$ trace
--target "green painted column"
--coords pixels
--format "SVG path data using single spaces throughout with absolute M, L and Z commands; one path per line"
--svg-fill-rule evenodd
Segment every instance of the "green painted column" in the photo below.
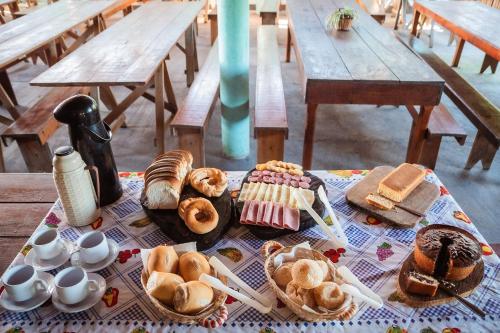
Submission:
M 249 155 L 250 145 L 249 89 L 249 0 L 217 0 L 218 18 L 218 38 L 221 79 L 220 80 L 220 95 L 222 116 L 221 120 L 223 152 L 226 157 L 237 159 L 243 158 Z

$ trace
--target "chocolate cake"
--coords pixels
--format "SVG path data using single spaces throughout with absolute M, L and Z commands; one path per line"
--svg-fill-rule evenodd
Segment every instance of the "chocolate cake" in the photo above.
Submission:
M 465 279 L 473 271 L 475 266 L 481 259 L 481 248 L 479 242 L 468 232 L 459 228 L 451 226 L 438 224 L 433 224 L 419 230 L 416 236 L 416 245 L 414 253 L 415 262 L 421 271 L 436 278 L 455 281 L 459 281 Z
M 413 271 L 408 273 L 406 281 L 406 291 L 415 294 L 430 296 L 434 296 L 438 290 L 439 282 L 434 278 L 430 276 L 426 275 Z

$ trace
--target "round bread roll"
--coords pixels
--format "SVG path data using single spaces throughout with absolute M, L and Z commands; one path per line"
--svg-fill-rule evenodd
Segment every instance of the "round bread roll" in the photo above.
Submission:
M 292 281 L 292 277 L 291 270 L 294 263 L 292 262 L 288 262 L 284 263 L 275 270 L 272 277 L 280 288 L 285 289 L 289 282 Z
M 208 306 L 212 301 L 214 296 L 213 289 L 209 286 L 202 282 L 198 281 L 191 281 L 180 284 L 176 287 L 174 296 L 173 301 L 174 309 L 178 312 L 184 314 L 193 314 L 199 312 Z
M 181 276 L 171 273 L 166 273 L 154 271 L 151 274 L 147 282 L 146 288 L 148 293 L 163 303 L 167 305 L 172 305 L 174 296 L 175 288 L 180 284 L 185 283 Z
M 202 254 L 198 252 L 193 251 L 182 254 L 179 259 L 179 272 L 186 282 L 196 280 L 198 280 L 200 275 L 203 273 L 210 274 L 211 269 L 209 264 L 206 258 Z
M 333 282 L 323 282 L 317 287 L 313 289 L 314 298 L 318 306 L 324 307 L 329 310 L 334 310 L 340 307 L 343 303 L 345 298 L 344 293 L 340 290 L 339 285 Z
M 331 275 L 330 273 L 328 264 L 325 261 L 321 260 L 316 260 L 316 262 L 320 265 L 321 269 L 323 272 L 323 281 L 330 281 L 331 279 Z
M 289 298 L 293 301 L 301 306 L 306 305 L 312 308 L 316 306 L 315 297 L 314 299 L 313 289 L 305 289 L 296 284 L 292 280 L 286 287 L 286 293 Z
M 178 257 L 175 251 L 172 246 L 161 245 L 154 248 L 150 253 L 147 264 L 147 269 L 148 275 L 155 271 L 159 272 L 170 273 L 177 273 L 178 269 Z
M 293 282 L 302 288 L 307 289 L 311 289 L 316 287 L 320 285 L 323 280 L 324 273 L 320 265 L 316 261 L 309 259 L 300 259 L 293 264 L 291 272 Z

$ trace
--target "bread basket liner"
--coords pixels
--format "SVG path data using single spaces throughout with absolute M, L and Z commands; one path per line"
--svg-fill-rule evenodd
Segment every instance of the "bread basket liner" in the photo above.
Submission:
M 261 254 L 265 257 L 264 270 L 269 284 L 276 295 L 289 309 L 299 317 L 307 321 L 349 320 L 355 315 L 358 310 L 358 305 L 354 302 L 352 297 L 347 297 L 343 304 L 338 310 L 325 313 L 317 312 L 311 309 L 308 310 L 290 299 L 282 289 L 277 285 L 272 277 L 275 269 L 274 260 L 278 254 L 289 253 L 294 248 L 299 250 L 301 258 L 312 258 L 326 262 L 330 270 L 335 270 L 329 259 L 318 251 L 310 249 L 307 243 L 298 245 L 294 247 L 284 247 L 281 243 L 274 241 L 269 241 L 264 243 L 261 249 Z M 270 253 L 271 250 L 275 252 Z
M 181 314 L 166 306 L 148 293 L 146 288 L 148 276 L 144 268 L 142 269 L 141 276 L 141 284 L 146 294 L 162 316 L 178 323 L 187 324 L 197 324 L 209 328 L 215 328 L 221 326 L 227 318 L 228 313 L 225 304 L 227 294 L 213 288 L 214 294 L 214 301 L 206 308 L 197 314 L 189 315 Z M 196 251 L 196 243 L 193 242 L 188 243 L 173 245 L 174 249 L 179 256 L 183 253 L 192 251 Z M 144 267 L 147 267 L 147 263 L 151 249 L 141 249 L 141 258 Z M 227 279 L 225 276 L 217 274 L 212 267 L 211 275 L 215 276 L 227 286 Z M 208 262 L 208 258 L 203 254 L 207 260 Z

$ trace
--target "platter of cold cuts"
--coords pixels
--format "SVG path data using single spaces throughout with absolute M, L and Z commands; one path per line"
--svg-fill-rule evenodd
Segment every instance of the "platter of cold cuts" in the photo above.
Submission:
M 244 177 L 236 205 L 237 214 L 239 218 L 239 223 L 246 226 L 252 234 L 261 239 L 271 239 L 306 229 L 318 225 L 305 209 L 304 204 L 309 204 L 318 215 L 322 216 L 325 208 L 318 196 L 317 190 L 320 186 L 324 186 L 323 182 L 317 177 L 308 172 L 303 170 L 301 166 L 296 164 L 278 161 L 270 161 L 266 163 L 259 164 Z M 297 198 L 297 192 L 304 198 L 305 203 L 301 203 Z

